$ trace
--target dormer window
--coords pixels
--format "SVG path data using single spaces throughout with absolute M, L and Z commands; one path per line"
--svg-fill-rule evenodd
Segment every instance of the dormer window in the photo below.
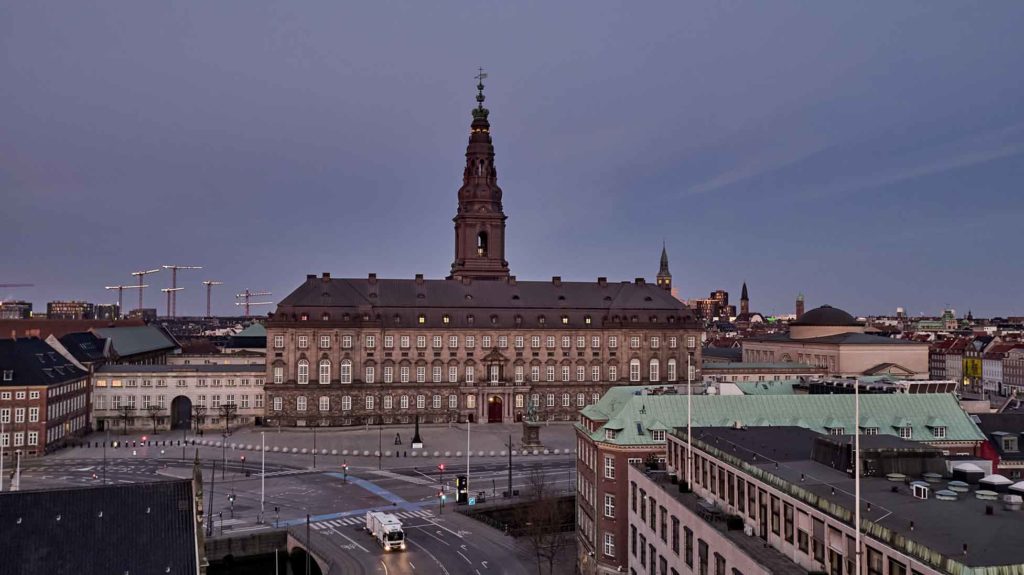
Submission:
M 605 429 L 605 439 L 608 440 L 614 440 L 617 434 L 616 430 L 609 429 Z
M 587 315 L 586 315 L 584 319 L 586 325 L 590 325 L 592 324 L 592 320 L 591 316 Z
M 443 324 L 447 324 L 446 325 L 450 323 L 450 317 L 447 313 L 442 316 L 442 320 Z
M 569 322 L 569 318 L 567 315 L 563 315 L 562 317 L 561 315 L 561 321 L 563 325 L 567 325 Z
M 308 321 L 309 319 L 309 314 L 307 313 L 302 313 L 300 316 L 300 321 Z
M 905 439 L 909 440 L 912 439 L 912 427 L 908 426 L 898 427 L 899 436 L 901 439 Z
M 932 427 L 931 430 L 934 438 L 943 439 L 946 437 L 946 427 L 942 426 Z
M 652 436 L 652 440 L 656 442 L 664 442 L 666 438 L 666 432 L 663 430 L 652 430 L 651 434 Z
M 425 314 L 419 314 L 417 318 L 417 322 L 422 325 L 426 323 L 426 318 Z
M 829 433 L 829 435 L 834 435 L 836 436 L 845 434 L 845 428 L 841 427 L 832 427 L 830 428 L 826 428 Z
M 1012 435 L 1006 435 L 1002 437 L 1002 443 L 1001 447 L 1004 452 L 1015 452 L 1019 451 L 1019 447 L 1018 438 Z
M 13 370 L 3 370 L 3 381 L 12 381 L 14 372 Z
M 864 428 L 863 429 L 863 434 L 866 435 L 878 435 L 879 429 L 876 427 L 866 427 Z

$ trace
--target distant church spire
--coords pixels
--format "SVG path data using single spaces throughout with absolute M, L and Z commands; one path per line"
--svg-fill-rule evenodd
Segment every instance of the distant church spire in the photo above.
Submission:
M 749 316 L 749 299 L 747 287 L 746 283 L 744 281 L 742 288 L 740 301 L 741 309 L 740 314 L 743 316 Z
M 497 176 L 494 161 L 494 149 L 490 135 L 489 110 L 484 107 L 483 80 L 488 77 L 480 68 L 477 77 L 477 107 L 472 110 L 472 121 L 462 185 L 458 192 L 459 205 L 455 219 L 455 256 L 448 279 L 506 279 L 509 275 L 508 263 L 505 259 L 505 216 L 502 205 L 502 192 L 497 183 Z
M 671 291 L 672 287 L 672 276 L 669 270 L 669 263 L 665 244 L 663 241 L 663 248 L 661 253 L 660 268 L 657 277 L 657 285 L 667 291 Z

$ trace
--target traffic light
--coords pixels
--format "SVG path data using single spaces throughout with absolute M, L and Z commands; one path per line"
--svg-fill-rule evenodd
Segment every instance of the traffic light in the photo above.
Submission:
M 246 460 L 246 456 L 245 455 L 241 455 L 240 457 L 241 463 L 242 461 L 243 465 Z
M 141 437 L 141 440 L 143 443 L 147 441 L 148 437 L 144 435 L 144 436 Z
M 438 470 L 442 472 L 445 470 L 445 466 L 443 463 L 438 465 Z

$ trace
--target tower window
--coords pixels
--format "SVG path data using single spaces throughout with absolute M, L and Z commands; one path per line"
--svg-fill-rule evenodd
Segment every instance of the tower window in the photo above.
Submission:
M 488 247 L 488 238 L 487 233 L 482 231 L 478 233 L 477 238 L 477 250 L 478 256 L 483 257 L 487 257 Z

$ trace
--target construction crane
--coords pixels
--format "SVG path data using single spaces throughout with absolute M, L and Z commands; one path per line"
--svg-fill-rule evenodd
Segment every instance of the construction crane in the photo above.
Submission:
M 222 285 L 224 282 L 211 280 L 206 280 L 201 283 L 206 287 L 206 317 L 208 318 L 212 317 L 211 312 L 211 295 L 212 287 L 218 285 Z
M 272 295 L 272 292 L 264 291 L 252 292 L 247 288 L 242 293 L 236 294 L 236 299 L 241 297 L 243 301 L 239 302 L 235 302 L 235 306 L 244 306 L 244 317 L 251 317 L 250 310 L 250 306 L 261 305 L 273 305 L 273 302 L 255 302 L 251 301 L 252 297 L 259 296 Z
M 141 289 L 150 286 L 146 285 L 128 285 L 106 286 L 105 287 L 106 290 L 112 290 L 116 289 L 118 293 L 118 313 L 122 316 L 124 316 L 123 309 L 123 289 Z
M 172 274 L 172 291 L 168 292 L 170 298 L 171 304 L 168 315 L 171 317 L 176 317 L 176 296 L 178 291 L 176 281 L 176 274 L 179 269 L 186 270 L 198 270 L 203 268 L 200 266 L 190 266 L 168 265 L 163 265 L 162 269 L 170 269 Z
M 138 309 L 140 314 L 142 313 L 143 305 L 143 296 L 144 288 L 149 286 L 147 285 L 143 285 L 145 276 L 151 274 L 159 272 L 159 268 L 156 269 L 133 272 L 130 274 L 138 277 L 138 284 L 139 294 Z
M 161 288 L 160 291 L 166 294 L 167 303 L 166 301 L 167 310 L 166 312 L 168 317 L 172 317 L 173 307 L 173 296 L 179 291 L 183 290 L 185 288 Z

